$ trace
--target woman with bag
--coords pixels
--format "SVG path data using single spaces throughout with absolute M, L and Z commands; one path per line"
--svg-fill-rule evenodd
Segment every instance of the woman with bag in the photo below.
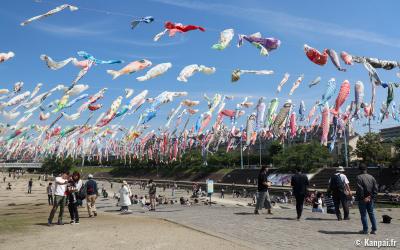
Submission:
M 67 188 L 68 198 L 68 208 L 70 215 L 71 219 L 70 223 L 73 224 L 79 224 L 79 219 L 78 206 L 83 203 L 82 202 L 80 195 L 79 197 L 79 192 L 81 189 L 83 184 L 81 179 L 80 176 L 79 172 L 75 171 L 70 178 L 68 184 Z

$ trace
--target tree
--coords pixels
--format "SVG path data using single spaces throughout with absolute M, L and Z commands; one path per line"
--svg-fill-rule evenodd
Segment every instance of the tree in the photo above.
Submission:
M 394 147 L 395 151 L 397 155 L 397 158 L 399 158 L 400 150 L 400 137 L 398 137 L 394 139 L 392 143 L 392 144 Z
M 340 153 L 338 157 L 338 163 L 343 166 L 347 165 L 346 164 L 345 155 L 345 148 L 343 145 L 340 150 Z M 347 145 L 347 159 L 349 164 L 350 164 L 351 154 L 352 156 L 353 148 L 349 145 Z
M 75 165 L 73 160 L 71 157 L 65 158 L 60 158 L 50 157 L 45 159 L 41 169 L 41 171 L 45 173 L 49 173 L 58 174 L 64 172 L 69 172 Z
M 276 155 L 280 153 L 281 152 L 283 148 L 280 142 L 278 141 L 273 141 L 270 145 L 268 149 L 269 155 L 272 158 Z
M 301 168 L 303 171 L 308 172 L 312 171 L 314 169 L 319 168 L 331 163 L 331 156 L 328 151 L 327 147 L 322 146 L 316 142 L 304 144 L 296 144 L 284 149 L 277 154 L 273 158 L 274 166 L 279 168 L 285 171 L 291 171 L 297 168 Z
M 366 133 L 365 135 L 360 137 L 358 141 L 357 140 L 356 148 L 354 151 L 354 155 L 358 156 L 357 157 L 362 159 L 362 161 L 368 164 L 375 164 L 384 162 L 388 160 L 390 156 L 381 143 L 381 139 L 379 134 L 377 133 Z

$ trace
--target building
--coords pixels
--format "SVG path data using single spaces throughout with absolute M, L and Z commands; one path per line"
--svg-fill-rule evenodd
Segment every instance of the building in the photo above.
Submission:
M 395 127 L 380 129 L 380 135 L 383 142 L 392 142 L 394 139 L 399 138 L 400 138 L 400 126 L 397 126 Z
M 345 144 L 344 137 L 342 137 L 337 139 L 334 150 L 332 151 L 332 155 L 334 162 L 337 162 L 342 163 L 346 160 L 344 160 Z M 351 154 L 351 152 L 355 149 L 360 136 L 356 133 L 354 133 L 354 134 L 347 137 L 347 147 L 349 158 L 348 157 L 348 162 L 359 160 L 359 158 L 355 155 Z
M 395 147 L 392 144 L 392 143 L 395 139 L 400 138 L 400 126 L 397 126 L 395 127 L 380 129 L 380 136 L 384 147 L 391 151 L 390 152 L 392 158 L 396 153 Z

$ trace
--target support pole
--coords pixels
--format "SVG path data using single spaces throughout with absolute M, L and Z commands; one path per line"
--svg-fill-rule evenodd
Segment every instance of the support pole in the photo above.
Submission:
M 345 157 L 345 163 L 347 169 L 348 167 L 348 155 L 347 140 L 347 131 L 346 129 L 347 125 L 345 125 L 344 128 L 344 145 L 345 153 L 344 151 Z
M 240 142 L 240 150 L 241 164 L 241 169 L 245 168 L 243 166 L 243 152 L 242 141 L 242 137 L 241 135 Z

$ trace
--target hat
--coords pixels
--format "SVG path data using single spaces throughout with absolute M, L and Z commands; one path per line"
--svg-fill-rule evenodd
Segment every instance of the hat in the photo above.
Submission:
M 343 166 L 338 166 L 340 167 L 336 168 L 336 172 L 345 172 L 345 170 Z
M 127 185 L 127 183 L 125 180 L 123 181 L 122 182 L 123 185 Z
M 90 174 L 88 176 L 89 179 L 93 178 L 93 176 L 94 175 Z

